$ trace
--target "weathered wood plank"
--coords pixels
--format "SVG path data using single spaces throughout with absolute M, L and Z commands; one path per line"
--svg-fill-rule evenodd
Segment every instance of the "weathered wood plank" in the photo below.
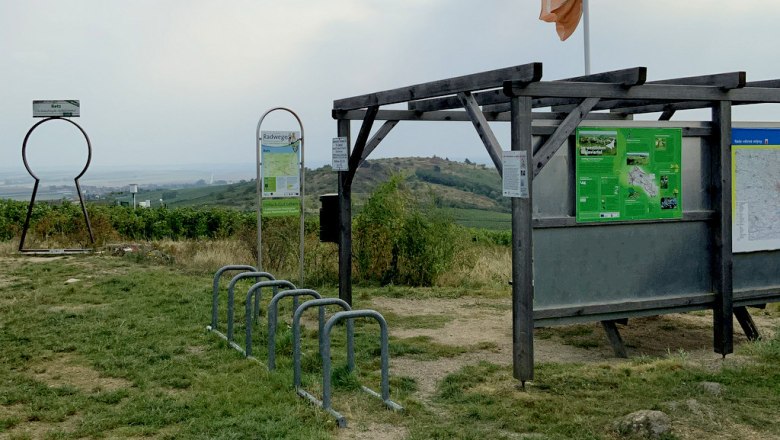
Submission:
M 625 345 L 614 320 L 606 320 L 601 322 L 602 326 L 605 332 L 612 347 L 616 357 L 621 358 L 628 358 L 628 356 Z
M 739 92 L 746 101 L 759 98 L 750 93 L 744 93 L 749 89 L 737 89 L 727 92 L 715 87 L 701 86 L 648 84 L 636 86 L 628 89 L 612 84 L 560 82 L 513 83 L 509 81 L 505 83 L 504 92 L 509 95 L 537 97 L 564 98 L 577 98 L 598 97 L 604 99 L 633 99 L 656 100 L 676 100 L 681 101 L 694 100 L 709 101 L 732 100 Z M 769 89 L 755 89 L 759 90 L 767 90 L 770 99 L 774 96 L 780 99 L 780 91 Z
M 519 83 L 538 81 L 542 76 L 542 63 L 530 63 L 522 65 L 451 78 L 357 96 L 333 101 L 333 110 L 349 110 L 377 106 L 448 95 L 466 91 L 482 90 L 501 87 L 504 81 L 510 79 Z
M 562 228 L 581 227 L 602 227 L 610 225 L 634 225 L 656 223 L 689 222 L 695 222 L 710 221 L 715 218 L 715 211 L 707 210 L 702 210 L 698 211 L 687 211 L 683 212 L 683 217 L 679 219 L 634 220 L 611 223 L 600 223 L 596 222 L 590 223 L 578 223 L 575 217 L 539 217 L 533 219 L 533 225 L 534 229 Z
M 734 307 L 733 311 L 736 318 L 746 336 L 748 340 L 753 341 L 759 340 L 761 337 L 760 333 L 747 308 L 743 306 L 738 307 Z
M 352 223 L 351 206 L 351 184 L 348 179 L 348 171 L 339 171 L 338 177 L 339 221 L 338 245 L 339 263 L 339 298 L 352 305 L 352 254 L 351 227 Z M 337 136 L 348 138 L 347 144 L 349 147 L 351 135 L 350 121 L 342 119 L 337 121 Z
M 534 289 L 533 276 L 532 214 L 533 178 L 529 174 L 528 179 L 529 198 L 512 198 L 512 282 L 513 356 L 513 375 L 524 385 L 526 381 L 533 380 L 534 370 L 534 348 L 533 333 L 534 329 L 533 306 Z M 512 101 L 511 118 L 511 150 L 516 151 L 524 151 L 529 159 L 533 157 L 531 99 L 527 97 L 514 97 Z
M 381 142 L 398 123 L 398 120 L 387 120 L 367 143 L 363 152 L 361 155 L 361 163 L 376 149 Z M 360 165 L 358 163 L 358 168 Z
M 647 84 L 667 84 L 684 85 L 707 86 L 712 86 L 721 88 L 727 90 L 744 87 L 746 84 L 746 72 L 741 71 L 730 72 L 715 74 L 675 78 L 660 80 L 648 81 Z
M 647 113 L 696 109 L 711 107 L 711 104 L 698 101 L 689 101 L 660 104 L 652 101 L 634 102 L 616 102 L 606 101 L 601 104 L 606 109 L 610 109 L 615 113 L 632 114 Z M 771 80 L 749 81 L 743 87 L 750 88 L 780 88 L 780 79 L 775 79 Z M 732 105 L 741 105 L 752 104 L 756 102 L 750 102 L 732 101 Z
M 418 112 L 403 110 L 381 110 L 377 113 L 376 120 L 413 121 L 437 121 L 470 122 L 471 120 L 465 111 L 454 111 Z M 534 120 L 563 120 L 569 113 L 532 112 L 532 116 Z M 363 120 L 365 116 L 366 110 L 352 110 L 345 112 L 339 112 L 336 119 L 357 120 Z M 615 113 L 591 113 L 585 118 L 591 120 L 623 120 L 625 118 L 619 114 Z M 487 121 L 509 122 L 511 118 L 507 112 L 499 113 L 482 111 Z
M 677 110 L 671 109 L 667 109 L 660 115 L 659 120 L 660 121 L 668 121 L 672 118 L 676 111 Z
M 476 101 L 471 93 L 465 92 L 457 94 L 467 114 L 471 120 L 476 130 L 497 170 L 499 175 L 503 175 L 502 154 L 502 150 L 500 144 Z
M 378 111 L 379 106 L 372 106 L 368 108 L 355 143 L 354 148 L 349 158 L 349 170 L 347 176 L 348 182 L 351 183 L 362 159 L 365 148 L 374 122 Z
M 594 106 L 599 102 L 599 98 L 585 98 L 581 104 L 570 113 L 547 140 L 540 150 L 533 155 L 533 176 L 536 177 L 557 151 L 560 147 L 568 138 Z
M 545 309 L 539 309 L 534 311 L 534 318 L 538 320 L 559 318 L 563 317 L 599 315 L 606 314 L 639 311 L 645 310 L 682 308 L 692 306 L 701 306 L 702 309 L 711 307 L 715 297 L 716 296 L 708 292 L 703 294 L 698 294 L 675 297 L 665 297 L 634 301 L 629 301 L 618 303 L 599 304 L 568 307 L 560 307 Z
M 607 72 L 556 80 L 556 82 L 564 81 L 585 82 L 598 82 L 619 84 L 624 87 L 628 87 L 643 84 L 646 78 L 647 67 L 635 67 L 633 68 L 623 69 Z M 445 97 L 409 102 L 408 107 L 409 110 L 425 112 L 458 108 L 460 104 L 459 100 L 454 96 Z M 500 90 L 492 90 L 484 92 L 474 93 L 475 100 L 480 106 L 502 104 L 506 104 L 506 110 L 502 111 L 509 111 L 509 98 Z M 534 104 L 535 108 L 541 106 Z
M 731 178 L 731 102 L 721 101 L 712 107 L 712 121 L 714 130 L 711 166 L 712 207 L 716 212 L 716 219 L 712 223 L 712 250 L 713 260 L 711 269 L 713 290 L 716 295 L 713 312 L 714 351 L 724 356 L 733 352 L 733 257 L 732 253 Z

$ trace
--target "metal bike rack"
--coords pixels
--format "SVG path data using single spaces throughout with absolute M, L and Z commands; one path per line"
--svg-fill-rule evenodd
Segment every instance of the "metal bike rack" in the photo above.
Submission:
M 268 320 L 268 370 L 275 370 L 275 337 L 277 324 L 278 306 L 278 302 L 285 297 L 291 297 L 296 298 L 300 296 L 311 296 L 316 299 L 321 299 L 321 295 L 316 291 L 309 289 L 294 289 L 277 293 L 272 299 L 269 305 Z M 293 314 L 297 311 L 298 305 L 294 304 Z
M 259 282 L 250 287 L 246 295 L 245 308 L 246 323 L 245 350 L 234 344 L 230 344 L 241 351 L 248 358 L 256 359 L 252 355 L 252 331 L 253 317 L 257 316 L 259 320 L 259 303 L 261 296 L 261 289 L 264 287 L 273 287 L 274 297 L 278 294 L 278 287 L 284 287 L 290 289 L 296 289 L 296 286 L 286 280 L 274 280 Z M 255 299 L 255 312 L 253 315 L 251 308 L 253 295 Z
M 257 270 L 254 266 L 246 265 L 227 265 L 217 270 L 214 276 L 213 280 L 212 303 L 212 311 L 211 324 L 207 328 L 209 331 L 217 329 L 218 313 L 218 301 L 219 285 L 221 277 L 226 271 L 244 271 L 257 272 Z
M 337 305 L 346 311 L 352 310 L 348 303 L 338 298 L 323 298 L 305 302 L 294 312 L 292 328 L 293 334 L 294 386 L 298 394 L 314 402 L 320 402 L 312 395 L 301 388 L 301 358 L 300 325 L 300 320 L 303 313 L 306 309 L 313 307 L 318 307 L 318 313 L 319 331 L 318 335 L 320 356 L 322 352 L 323 336 L 325 321 L 325 306 L 330 305 Z M 354 370 L 354 326 L 352 320 L 347 320 L 347 365 L 350 372 Z
M 339 427 L 346 427 L 346 418 L 331 407 L 331 372 L 330 349 L 330 333 L 333 327 L 339 322 L 346 319 L 350 320 L 363 317 L 374 318 L 380 324 L 381 364 L 381 394 L 374 391 L 364 386 L 360 388 L 369 394 L 382 400 L 386 407 L 395 411 L 403 411 L 402 406 L 390 400 L 389 389 L 389 357 L 387 324 L 382 315 L 373 310 L 355 310 L 351 311 L 336 312 L 326 323 L 323 333 L 323 342 L 321 350 L 323 369 L 323 383 L 322 387 L 323 397 L 322 402 L 318 402 L 315 397 L 309 398 L 336 418 Z
M 233 277 L 229 283 L 228 288 L 227 311 L 227 333 L 223 334 L 214 327 L 210 326 L 206 328 L 215 333 L 227 341 L 232 345 L 233 338 L 234 316 L 234 291 L 236 283 L 242 279 L 249 278 L 266 278 L 273 279 L 274 277 L 270 274 L 266 272 L 243 272 Z

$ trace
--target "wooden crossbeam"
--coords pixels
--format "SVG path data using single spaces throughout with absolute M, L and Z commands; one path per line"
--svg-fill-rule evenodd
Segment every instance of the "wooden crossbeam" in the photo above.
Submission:
M 392 121 L 440 121 L 463 122 L 470 122 L 471 120 L 465 111 L 447 111 L 425 112 L 417 112 L 405 110 L 379 110 L 375 120 Z M 535 120 L 563 120 L 569 114 L 561 112 L 533 112 L 531 117 Z M 352 110 L 345 112 L 339 112 L 337 119 L 350 120 L 362 120 L 365 118 L 366 110 Z M 589 120 L 622 120 L 626 117 L 617 113 L 591 113 L 585 118 Z M 483 111 L 484 116 L 487 121 L 510 122 L 510 116 L 506 113 L 487 112 Z
M 557 81 L 564 81 L 604 83 L 610 83 L 619 84 L 624 87 L 629 87 L 642 84 L 646 81 L 647 67 L 635 67 L 633 68 L 623 69 L 570 78 L 562 79 Z M 408 109 L 416 111 L 425 111 L 424 112 L 459 108 L 461 104 L 459 100 L 456 96 L 449 96 L 445 97 L 423 100 L 413 101 L 408 103 Z M 500 90 L 492 90 L 473 94 L 477 103 L 481 106 L 488 105 L 505 104 L 506 109 L 501 111 L 509 111 L 509 98 Z M 536 103 L 532 103 L 534 107 L 539 107 Z
M 359 165 L 362 160 L 363 155 L 370 133 L 372 127 L 378 112 L 378 106 L 370 106 L 367 110 L 351 155 L 349 159 L 349 170 L 347 174 L 346 183 L 350 185 L 353 179 Z
M 627 89 L 610 84 L 540 82 L 528 84 L 515 84 L 507 81 L 504 88 L 504 92 L 510 95 L 540 97 L 540 96 L 574 98 L 598 97 L 605 99 L 649 100 L 672 101 L 732 101 L 744 103 L 780 103 L 780 90 L 772 88 L 747 87 L 725 91 L 718 87 L 656 84 L 646 84 Z
M 723 90 L 730 90 L 746 86 L 746 73 L 742 71 L 715 74 L 650 81 L 645 84 L 685 85 L 696 86 L 708 86 L 717 87 Z M 622 107 L 649 105 L 659 104 L 656 102 L 638 102 L 632 103 L 620 101 L 611 101 L 605 100 L 597 106 L 594 110 L 601 110 Z M 568 105 L 560 106 L 552 106 L 552 111 L 568 111 L 574 106 Z
M 502 150 L 500 145 L 495 135 L 474 97 L 471 93 L 465 92 L 457 94 L 460 100 L 475 128 L 497 170 L 499 175 L 503 175 Z
M 695 101 L 690 101 L 661 104 L 649 101 L 643 102 L 622 102 L 612 106 L 612 111 L 627 114 L 647 113 L 673 111 L 696 109 L 711 107 L 710 103 Z M 746 82 L 743 88 L 780 88 L 780 79 L 766 80 Z M 754 102 L 746 102 L 734 101 L 732 105 L 742 105 L 756 103 Z
M 381 142 L 398 123 L 398 120 L 387 120 L 380 128 L 372 137 L 366 144 L 365 148 L 361 156 L 361 163 L 376 149 Z M 360 165 L 358 163 L 358 168 Z
M 586 98 L 580 105 L 571 112 L 557 128 L 553 135 L 549 137 L 542 147 L 538 151 L 534 152 L 533 159 L 533 176 L 536 177 L 580 123 L 595 105 L 599 102 L 599 98 Z
M 501 87 L 504 81 L 509 78 L 520 83 L 538 81 L 542 76 L 542 63 L 530 63 L 522 65 L 430 82 L 363 95 L 337 100 L 333 104 L 333 110 L 350 110 L 397 103 L 415 100 L 449 95 L 467 91 L 482 90 Z

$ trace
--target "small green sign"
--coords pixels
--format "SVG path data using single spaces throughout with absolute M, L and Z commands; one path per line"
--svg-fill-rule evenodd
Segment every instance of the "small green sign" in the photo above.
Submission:
M 267 198 L 262 200 L 262 217 L 275 217 L 296 216 L 300 216 L 300 199 L 296 198 Z
M 682 133 L 680 129 L 580 127 L 577 131 L 576 146 L 576 195 L 577 199 L 576 220 L 580 222 L 597 222 L 675 218 L 682 218 L 682 188 L 681 159 Z

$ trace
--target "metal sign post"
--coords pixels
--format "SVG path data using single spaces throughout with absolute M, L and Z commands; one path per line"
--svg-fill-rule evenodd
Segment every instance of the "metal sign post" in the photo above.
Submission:
M 305 175 L 304 160 L 304 130 L 300 117 L 293 111 L 284 107 L 276 107 L 268 110 L 259 119 L 256 130 L 256 162 L 257 166 L 256 189 L 258 199 L 257 210 L 257 270 L 263 270 L 262 259 L 262 225 L 263 203 L 264 197 L 278 200 L 291 197 L 299 197 L 300 222 L 299 249 L 299 286 L 303 286 L 304 278 L 304 204 L 305 188 L 304 179 Z M 267 184 L 263 181 L 269 177 L 269 163 L 263 164 L 263 135 L 266 135 L 267 141 L 282 149 L 290 149 L 299 159 L 297 176 L 278 176 Z M 300 132 L 261 132 L 261 126 L 266 116 L 275 111 L 287 111 L 298 121 Z M 280 163 L 292 159 L 285 154 L 281 161 L 275 161 L 274 167 L 283 167 L 291 165 Z M 300 151 L 295 151 L 297 147 Z
M 90 140 L 83 128 L 75 122 L 65 117 L 78 117 L 80 113 L 80 103 L 76 100 L 60 100 L 56 101 L 33 101 L 33 117 L 41 117 L 45 118 L 32 126 L 25 136 L 22 146 L 22 156 L 24 165 L 27 171 L 35 180 L 33 190 L 21 236 L 19 247 L 20 252 L 31 254 L 45 254 L 82 253 L 91 251 L 87 249 L 25 249 L 24 245 L 30 222 L 40 180 L 32 171 L 27 160 L 27 143 L 34 130 L 44 123 L 54 120 L 62 120 L 75 126 L 83 135 L 87 145 L 88 155 L 86 163 L 84 167 L 74 180 L 79 200 L 91 243 L 95 243 L 91 225 L 80 186 L 79 180 L 86 172 L 91 162 L 92 148 Z

